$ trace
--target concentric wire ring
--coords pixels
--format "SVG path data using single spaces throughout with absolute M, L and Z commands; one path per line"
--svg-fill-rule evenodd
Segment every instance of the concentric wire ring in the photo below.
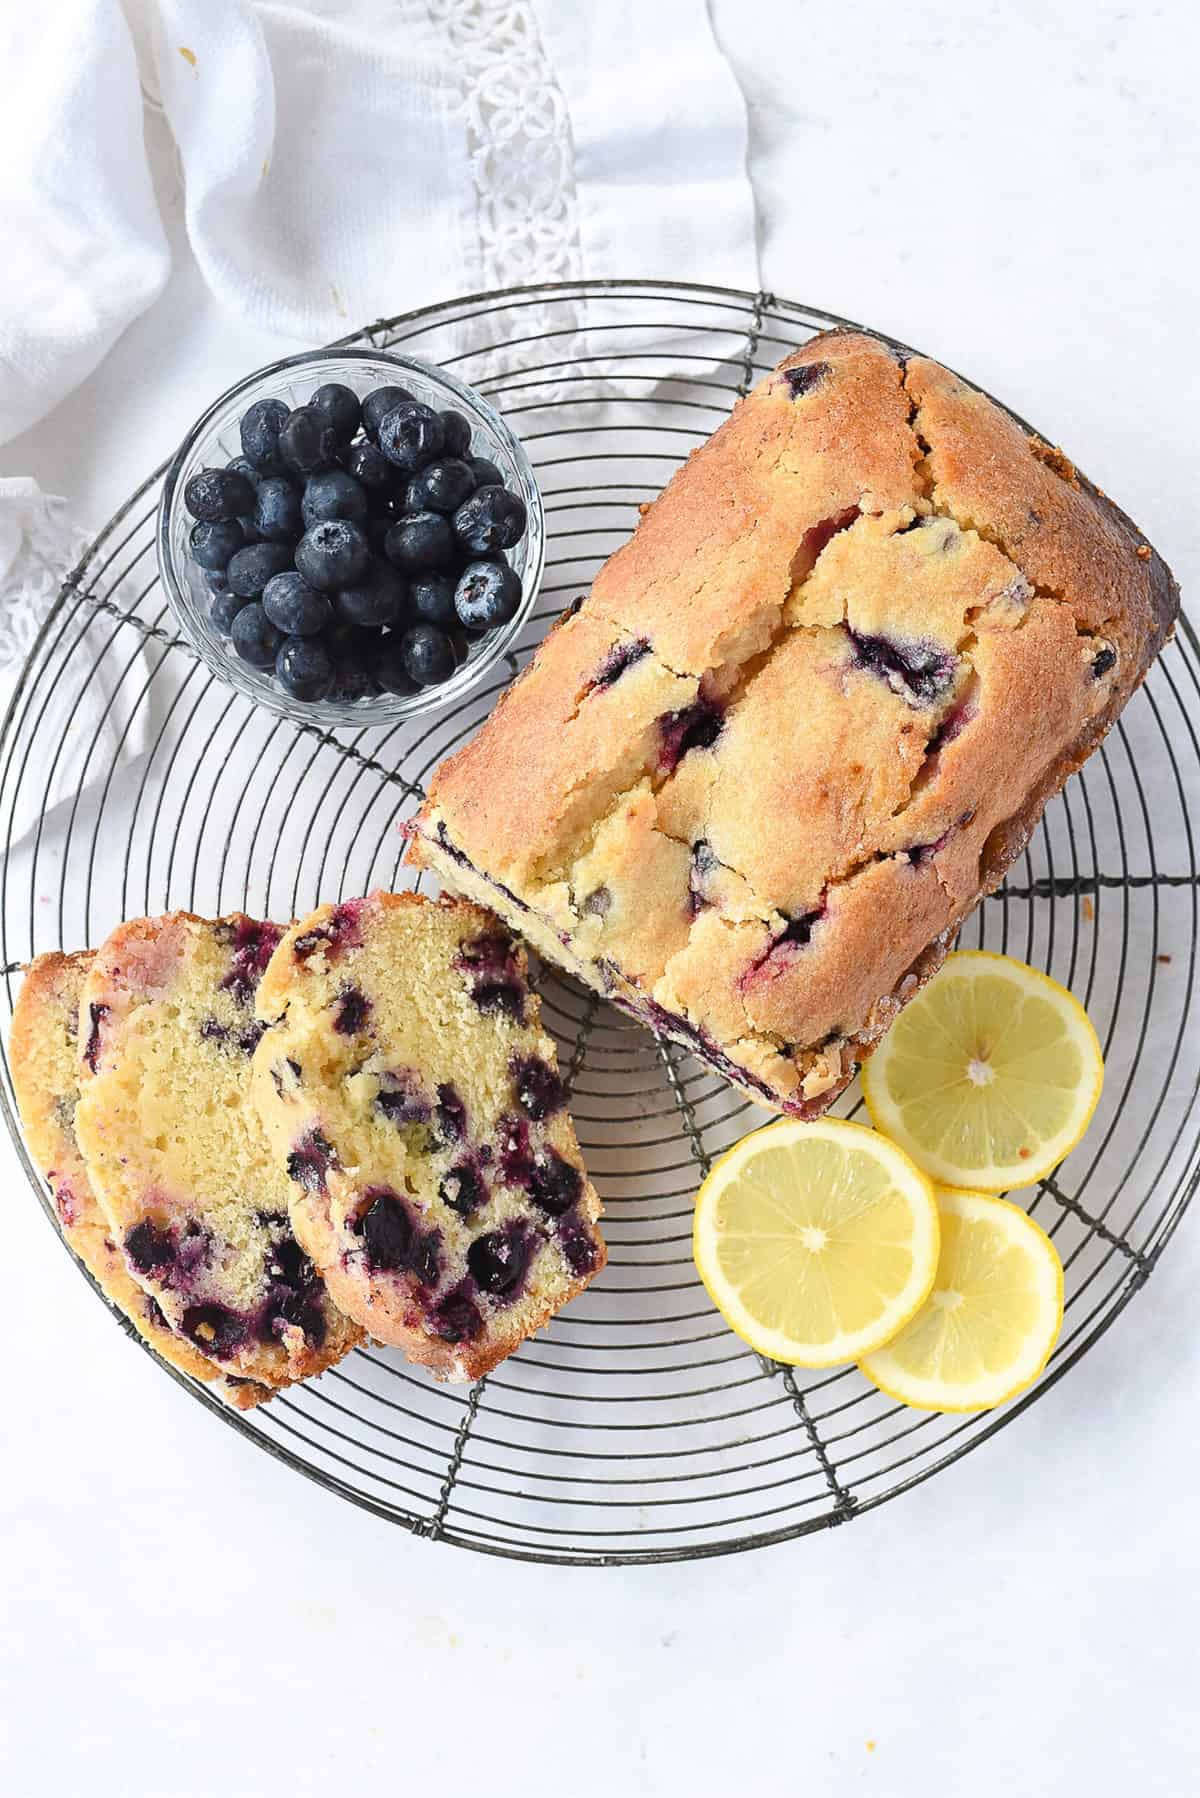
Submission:
M 967 922 L 962 942 L 1017 954 L 1071 985 L 1096 1020 L 1109 1065 L 1105 1097 L 1085 1143 L 1027 1198 L 1062 1252 L 1068 1286 L 1065 1330 L 1048 1370 L 1032 1393 L 994 1417 L 945 1417 L 905 1412 L 848 1369 L 811 1376 L 763 1362 L 728 1332 L 697 1281 L 690 1255 L 691 1198 L 706 1166 L 764 1115 L 676 1047 L 644 1032 L 567 978 L 545 971 L 542 1004 L 570 1079 L 581 1143 L 606 1203 L 609 1269 L 551 1328 L 471 1390 L 441 1387 L 389 1350 L 370 1348 L 249 1415 L 232 1414 L 179 1373 L 172 1376 L 247 1438 L 343 1497 L 434 1539 L 517 1558 L 607 1565 L 733 1552 L 844 1522 L 919 1482 L 1002 1428 L 1073 1364 L 1145 1283 L 1200 1180 L 1200 1033 L 1195 1000 L 1198 871 L 1190 815 L 1200 796 L 1200 646 L 1186 621 L 1105 745 L 1053 805 L 1005 887 Z M 502 410 L 529 448 L 546 502 L 549 556 L 540 606 L 506 671 L 471 701 L 402 726 L 331 733 L 269 717 L 213 679 L 177 636 L 153 568 L 158 471 L 116 515 L 66 582 L 33 649 L 0 732 L 0 833 L 5 849 L 1 954 L 10 1010 L 23 960 L 44 949 L 98 943 L 121 917 L 182 906 L 212 915 L 235 907 L 284 920 L 322 900 L 408 882 L 397 824 L 414 810 L 435 763 L 472 732 L 562 607 L 581 590 L 687 452 L 708 436 L 751 382 L 817 330 L 847 321 L 761 293 L 633 281 L 543 286 L 459 300 L 374 324 L 345 342 L 398 348 L 450 367 Z M 22 1145 L 5 1061 L 0 1102 L 35 1191 L 54 1216 Z M 857 1113 L 856 1087 L 837 1110 Z

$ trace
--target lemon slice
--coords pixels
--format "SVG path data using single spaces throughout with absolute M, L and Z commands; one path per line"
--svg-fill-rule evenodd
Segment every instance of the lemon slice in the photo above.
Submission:
M 822 1367 L 856 1359 L 892 1337 L 920 1307 L 931 1287 L 938 1259 L 938 1220 L 932 1185 L 903 1152 L 866 1127 L 825 1118 L 815 1122 L 784 1120 L 745 1137 L 712 1168 L 699 1191 L 694 1226 L 694 1254 L 702 1280 L 731 1328 L 761 1354 L 789 1364 Z
M 1082 1138 L 1098 1101 L 1103 1081 L 1103 1060 L 1098 1039 L 1086 1012 L 1070 992 L 1045 975 L 1014 959 L 980 951 L 956 952 L 896 1020 L 862 1070 L 864 1096 L 873 1124 L 898 1144 L 937 1182 L 969 1189 L 999 1191 L 1032 1183 L 1050 1172 Z
M 1018 1206 L 990 1195 L 939 1187 L 936 1194 L 941 1226 L 941 1250 L 932 1292 L 914 1317 L 889 1343 L 859 1360 L 861 1372 L 886 1394 L 912 1407 L 939 1411 L 976 1411 L 1000 1405 L 1028 1387 L 1043 1369 L 1060 1331 L 1063 1313 L 1063 1270 L 1057 1251 L 1040 1227 Z

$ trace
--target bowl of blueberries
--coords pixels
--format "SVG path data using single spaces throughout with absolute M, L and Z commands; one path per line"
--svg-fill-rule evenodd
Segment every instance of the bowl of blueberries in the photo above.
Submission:
M 327 727 L 391 723 L 462 697 L 507 650 L 530 612 L 541 576 L 544 550 L 543 510 L 529 459 L 506 423 L 479 395 L 443 371 L 415 360 L 382 352 L 325 350 L 287 358 L 253 374 L 222 395 L 189 431 L 164 480 L 157 523 L 161 576 L 182 631 L 210 670 L 239 690 L 282 715 Z

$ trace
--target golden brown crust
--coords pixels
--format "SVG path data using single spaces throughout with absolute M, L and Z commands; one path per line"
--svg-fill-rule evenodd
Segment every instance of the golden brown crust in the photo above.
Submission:
M 412 856 L 495 907 L 549 954 L 775 1106 L 807 1113 L 834 1098 L 905 998 L 936 968 L 964 915 L 1022 849 L 1047 799 L 1100 741 L 1170 633 L 1179 597 L 1169 572 L 1133 526 L 1070 462 L 957 377 L 924 358 L 903 359 L 865 334 L 846 330 L 814 339 L 759 385 L 677 475 L 601 573 L 578 614 L 555 633 L 473 744 L 439 769 L 413 829 Z
M 75 1043 L 80 990 L 94 958 L 92 950 L 66 954 L 51 952 L 38 957 L 28 966 L 12 1019 L 9 1054 L 14 1087 L 29 1152 L 49 1183 L 61 1232 L 109 1301 L 131 1322 L 143 1339 L 161 1358 L 192 1378 L 214 1388 L 235 1409 L 250 1409 L 270 1396 L 270 1389 L 255 1382 L 227 1380 L 212 1363 L 167 1327 L 128 1268 L 98 1202 L 73 1133 L 74 1110 L 78 1095 Z

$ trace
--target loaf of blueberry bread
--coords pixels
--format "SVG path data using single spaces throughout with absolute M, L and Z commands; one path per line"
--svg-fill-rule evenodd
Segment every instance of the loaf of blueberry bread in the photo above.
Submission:
M 596 1226 L 600 1204 L 583 1168 L 551 1040 L 540 1027 L 538 1001 L 528 985 L 524 953 L 493 916 L 472 905 L 383 892 L 315 911 L 284 934 L 259 985 L 256 1010 L 266 1029 L 254 1055 L 253 1092 L 274 1144 L 277 1165 L 292 1181 L 291 1214 L 298 1240 L 323 1273 L 335 1301 L 373 1336 L 448 1379 L 477 1378 L 541 1327 L 605 1265 L 605 1247 Z
M 79 1095 L 78 1020 L 81 990 L 93 959 L 91 950 L 73 954 L 49 953 L 36 958 L 27 969 L 13 1014 L 9 1053 L 14 1089 L 30 1154 L 48 1182 L 63 1236 L 105 1295 L 163 1360 L 204 1384 L 236 1408 L 248 1409 L 270 1396 L 271 1389 L 254 1380 L 225 1377 L 213 1361 L 170 1325 L 159 1305 L 134 1276 L 98 1202 L 76 1138 L 75 1118 Z
M 549 957 L 774 1109 L 811 1117 L 831 1103 L 904 1003 L 939 965 L 964 916 L 1024 848 L 1047 800 L 1097 746 L 1171 632 L 1179 596 L 1168 569 L 1130 521 L 1068 461 L 955 375 L 923 357 L 901 358 L 872 337 L 848 330 L 815 338 L 759 384 L 681 470 L 499 704 L 479 735 L 440 767 L 412 829 L 409 853 L 458 891 L 491 907 Z
M 89 1180 L 130 1274 L 154 1303 L 166 1326 L 226 1377 L 276 1389 L 332 1366 L 361 1338 L 359 1329 L 337 1310 L 319 1274 L 293 1234 L 288 1215 L 289 1182 L 272 1155 L 249 1091 L 250 1060 L 262 1030 L 252 1010 L 256 985 L 282 932 L 239 914 L 210 922 L 181 912 L 121 924 L 95 954 L 80 992 L 75 1132 Z

